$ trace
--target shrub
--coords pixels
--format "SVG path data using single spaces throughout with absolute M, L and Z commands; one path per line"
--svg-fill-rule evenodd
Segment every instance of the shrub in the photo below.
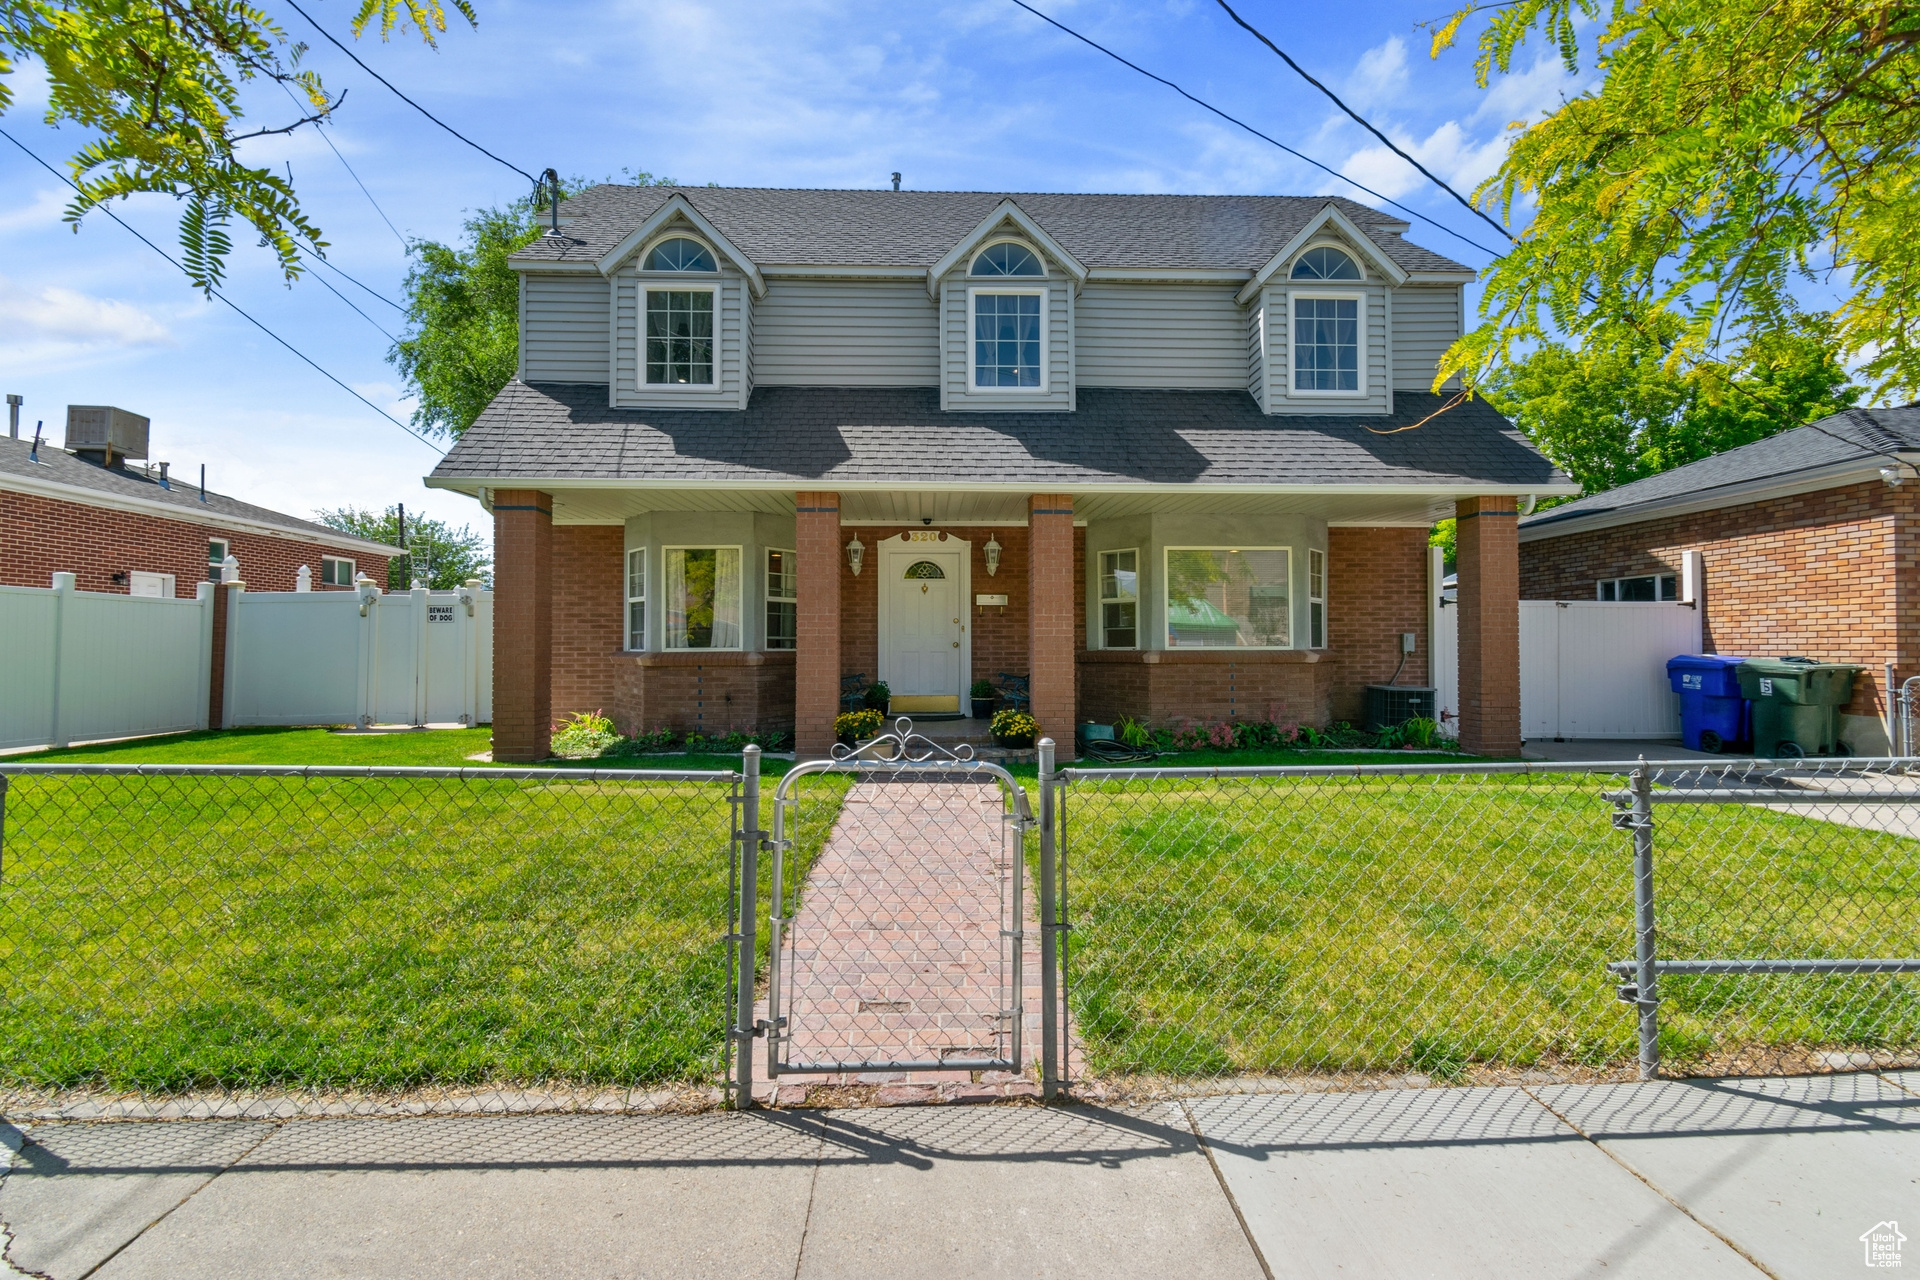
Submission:
M 652 731 L 637 734 L 630 738 L 622 739 L 601 752 L 602 757 L 629 757 L 664 751 L 672 747 L 678 735 L 670 728 L 663 727 Z
M 890 687 L 883 681 L 875 681 L 866 688 L 863 695 L 863 704 L 866 709 L 884 714 L 888 707 L 891 695 Z
M 1425 749 L 1433 747 L 1439 735 L 1439 725 L 1434 719 L 1426 717 L 1413 717 L 1401 726 L 1408 744 L 1416 748 Z
M 835 718 L 835 735 L 838 740 L 848 742 L 878 733 L 885 719 L 880 711 L 870 707 L 864 710 L 843 713 Z
M 1232 749 L 1237 745 L 1235 728 L 1231 723 L 1221 722 L 1211 727 L 1207 734 L 1208 744 L 1217 749 Z
M 550 742 L 550 750 L 557 756 L 567 758 L 588 758 L 597 756 L 622 741 L 612 722 L 600 710 L 590 713 L 577 711 L 565 721 L 554 726 Z
M 970 687 L 969 698 L 979 700 L 989 700 L 995 698 L 997 691 L 990 681 L 984 678 L 975 680 Z
M 1005 746 L 1020 747 L 1031 747 L 1036 739 L 1039 727 L 1036 720 L 1029 714 L 1007 707 L 995 713 L 990 723 L 990 730 L 995 741 Z
M 1116 736 L 1126 746 L 1137 749 L 1150 747 L 1154 740 L 1154 736 L 1144 723 L 1130 716 L 1122 716 L 1115 727 Z

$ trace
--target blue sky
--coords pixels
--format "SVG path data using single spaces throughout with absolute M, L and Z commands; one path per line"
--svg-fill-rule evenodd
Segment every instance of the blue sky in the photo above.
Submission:
M 444 120 L 522 169 L 599 177 L 639 169 L 691 183 L 880 188 L 897 169 L 909 188 L 1361 195 L 1039 22 L 1006 0 L 901 5 L 862 0 L 802 0 L 796 3 L 533 3 L 478 0 L 479 29 L 450 31 L 437 53 L 409 39 L 359 41 L 359 56 Z M 68 403 L 113 403 L 153 418 L 154 455 L 190 477 L 204 461 L 212 487 L 299 515 L 327 506 L 392 504 L 483 527 L 478 506 L 420 485 L 439 454 L 357 403 L 184 279 L 121 228 L 96 213 L 74 235 L 59 219 L 66 191 L 18 152 L 0 142 L 0 390 L 25 395 L 24 429 L 40 418 L 57 440 Z M 291 166 L 298 191 L 342 270 L 396 300 L 407 262 L 401 236 L 453 239 L 466 212 L 523 195 L 525 181 L 438 130 L 318 38 L 290 8 L 262 0 L 344 101 L 327 136 L 377 200 L 384 219 L 315 129 L 252 144 L 251 161 Z M 1544 49 L 1488 92 L 1474 87 L 1469 47 L 1430 61 L 1421 22 L 1443 16 L 1448 0 L 1405 4 L 1350 0 L 1334 11 L 1247 0 L 1239 11 L 1436 172 L 1465 191 L 1497 166 L 1507 124 L 1550 108 L 1572 84 Z M 1370 138 L 1205 0 L 1036 0 L 1037 7 L 1267 133 L 1484 244 L 1494 233 Z M 334 374 L 404 420 L 403 386 L 384 358 L 390 340 L 318 283 L 324 276 L 392 333 L 401 316 L 324 271 L 284 288 L 268 254 L 238 233 L 228 295 Z M 85 141 L 82 131 L 44 126 L 44 81 L 30 63 L 11 77 L 20 100 L 0 124 L 56 164 Z M 155 197 L 116 210 L 164 248 L 174 246 L 176 206 Z M 249 94 L 253 125 L 286 124 L 294 110 L 277 88 Z M 1479 268 L 1486 257 L 1418 222 L 1410 238 Z M 314 0 L 303 8 L 345 40 L 350 0 Z

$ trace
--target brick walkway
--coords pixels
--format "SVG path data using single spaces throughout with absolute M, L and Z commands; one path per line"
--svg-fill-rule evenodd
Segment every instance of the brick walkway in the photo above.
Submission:
M 837 1062 L 934 1062 L 950 1059 L 1004 1058 L 1011 1050 L 1009 1027 L 1001 1020 L 1012 978 L 1009 949 L 999 934 L 1009 914 L 1019 845 L 1011 828 L 1002 839 L 1002 793 L 998 783 L 862 781 L 848 790 L 831 834 L 810 870 L 789 929 L 787 1060 L 795 1065 Z M 1027 1088 L 1007 1072 L 874 1069 L 854 1075 L 782 1077 L 781 1101 L 796 1101 L 806 1085 L 851 1083 L 920 1086 L 898 1091 L 941 1095 L 1022 1092 Z M 1032 886 L 1024 901 L 1025 1059 L 1031 1080 L 1039 1056 L 1039 937 Z M 764 1074 L 764 1049 L 755 1062 L 756 1077 Z

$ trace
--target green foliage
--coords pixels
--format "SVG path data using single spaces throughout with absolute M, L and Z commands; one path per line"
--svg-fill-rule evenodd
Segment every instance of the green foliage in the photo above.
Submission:
M 436 519 L 409 516 L 407 523 L 407 554 L 389 561 L 387 589 L 406 590 L 416 569 L 431 590 L 451 590 L 472 579 L 490 582 L 491 562 L 483 535 L 464 525 L 455 527 Z M 316 520 L 332 528 L 390 546 L 399 546 L 398 508 L 389 506 L 382 513 L 350 506 L 316 512 Z
M 869 708 L 861 710 L 843 713 L 837 716 L 835 722 L 835 735 L 837 740 L 848 741 L 877 734 L 885 719 L 880 711 Z
M 1457 562 L 1457 534 L 1456 519 L 1448 518 L 1436 523 L 1430 531 L 1429 545 L 1443 548 L 1445 569 L 1449 572 L 1453 571 Z
M 418 239 L 408 247 L 414 261 L 403 286 L 410 330 L 389 352 L 388 359 L 407 381 L 417 404 L 411 419 L 416 427 L 430 434 L 461 435 L 517 370 L 519 281 L 508 263 L 509 256 L 544 234 L 544 206 L 528 195 L 505 206 L 480 210 L 466 220 L 462 239 L 456 246 Z M 673 185 L 673 179 L 622 170 L 622 178 L 633 185 Z M 568 196 L 595 184 L 577 176 L 562 181 L 563 192 Z
M 1782 330 L 1760 334 L 1729 362 L 1705 362 L 1677 371 L 1667 358 L 1671 348 L 1648 342 L 1582 352 L 1551 342 L 1496 373 L 1485 389 L 1490 402 L 1515 421 L 1536 446 L 1591 494 L 1743 445 L 1855 404 L 1861 394 L 1833 354 L 1830 320 L 1817 315 L 1799 318 Z
M 884 715 L 888 708 L 891 696 L 890 687 L 883 681 L 875 681 L 866 688 L 863 695 L 863 704 L 865 708 Z
M 1405 736 L 1406 745 L 1416 749 L 1431 749 L 1438 740 L 1440 727 L 1437 721 L 1428 717 L 1413 717 L 1400 726 Z
M 1553 43 L 1570 72 L 1583 62 L 1577 30 L 1582 19 L 1601 22 L 1593 61 L 1601 79 L 1537 122 L 1520 126 L 1499 170 L 1476 195 L 1509 219 L 1532 212 L 1520 240 L 1486 272 L 1481 325 L 1457 342 L 1442 363 L 1440 380 L 1457 371 L 1478 388 L 1537 344 L 1565 338 L 1583 353 L 1642 352 L 1657 344 L 1674 373 L 1713 361 L 1724 348 L 1792 332 L 1802 313 L 1795 291 L 1832 287 L 1843 297 L 1833 317 L 1834 348 L 1842 361 L 1859 360 L 1874 397 L 1903 402 L 1920 388 L 1920 177 L 1914 160 L 1920 152 L 1920 12 L 1904 0 L 1525 0 L 1494 5 L 1472 0 L 1435 35 L 1435 55 L 1452 43 L 1466 15 L 1483 6 L 1495 13 L 1479 40 L 1478 80 L 1509 73 L 1524 42 L 1537 35 Z
M 989 700 L 997 697 L 997 692 L 991 681 L 984 678 L 979 678 L 974 681 L 970 687 L 969 695 L 971 699 L 984 700 Z
M 255 230 L 290 282 L 300 274 L 302 253 L 324 254 L 326 243 L 300 207 L 289 178 L 241 163 L 234 148 L 248 138 L 291 132 L 329 116 L 341 101 L 328 93 L 316 72 L 300 69 L 307 45 L 289 42 L 285 31 L 261 10 L 235 0 L 0 0 L 0 115 L 14 103 L 10 76 L 23 58 L 41 62 L 50 88 L 45 123 L 79 125 L 90 137 L 68 161 L 78 192 L 63 216 L 77 227 L 89 210 L 138 193 L 163 193 L 185 203 L 178 232 L 183 265 L 194 285 L 209 291 L 221 280 L 232 246 L 226 223 L 235 215 Z M 359 0 L 351 29 L 357 37 L 376 24 L 384 41 L 395 30 L 414 30 L 431 48 L 446 29 L 446 6 L 474 25 L 476 18 L 467 0 Z M 290 91 L 305 114 L 277 126 L 241 131 L 245 87 L 263 80 Z
M 1009 708 L 1003 708 L 995 713 L 990 722 L 990 732 L 995 741 L 1005 745 L 1031 747 L 1039 732 L 1038 722 L 1028 713 Z
M 1122 716 L 1115 727 L 1116 736 L 1126 746 L 1138 749 L 1149 748 L 1153 743 L 1153 735 L 1145 724 L 1131 716 Z
M 550 738 L 550 751 L 555 756 L 573 759 L 597 757 L 620 742 L 621 738 L 610 719 L 597 710 L 593 712 L 576 712 L 561 724 L 555 725 Z

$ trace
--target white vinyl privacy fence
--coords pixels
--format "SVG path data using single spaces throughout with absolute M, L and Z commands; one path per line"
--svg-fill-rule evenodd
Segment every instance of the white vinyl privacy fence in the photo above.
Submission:
M 491 592 L 476 588 L 383 594 L 364 583 L 357 592 L 255 593 L 233 589 L 224 703 L 226 727 L 296 724 L 479 724 L 491 721 Z
M 204 584 L 197 599 L 185 600 L 77 591 L 73 573 L 53 574 L 53 588 L 0 587 L 0 654 L 4 654 L 6 677 L 0 680 L 0 749 L 206 728 L 208 712 L 208 656 L 212 634 L 212 584 Z
M 1671 690 L 1665 667 L 1669 658 L 1703 651 L 1702 617 L 1696 606 L 1698 569 L 1690 565 L 1684 602 L 1523 601 L 1519 602 L 1522 736 L 1530 740 L 1566 738 L 1601 739 L 1667 738 L 1680 736 L 1679 699 Z M 1456 717 L 1460 707 L 1458 683 L 1458 607 L 1452 602 L 1441 603 L 1439 551 L 1435 549 L 1431 576 L 1434 681 L 1439 709 Z
M 355 592 L 250 593 L 238 585 L 201 584 L 196 600 L 77 591 L 72 574 L 60 573 L 51 588 L 0 587 L 0 650 L 7 674 L 0 681 L 0 750 L 220 727 L 333 724 L 484 724 L 491 720 L 492 595 L 482 587 L 384 594 L 365 581 Z M 219 724 L 210 722 L 217 589 L 228 593 Z

